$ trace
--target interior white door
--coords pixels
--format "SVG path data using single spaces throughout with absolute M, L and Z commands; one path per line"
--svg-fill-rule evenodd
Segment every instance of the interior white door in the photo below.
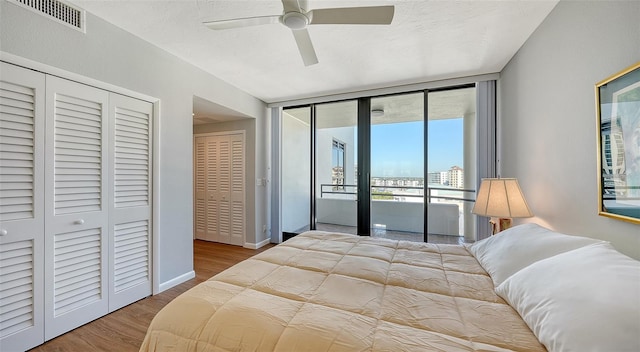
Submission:
M 230 227 L 228 243 L 236 245 L 244 245 L 245 233 L 245 145 L 244 134 L 233 134 L 229 136 L 230 150 L 230 165 L 229 210 L 231 220 L 229 226 Z
M 218 223 L 219 217 L 218 164 L 219 139 L 212 137 L 195 137 L 195 231 L 197 239 L 203 240 L 220 242 L 219 229 Z
M 220 164 L 220 151 L 222 138 L 218 136 L 206 137 L 206 227 L 206 234 L 205 239 L 207 240 L 226 243 L 221 236 L 220 227 L 220 210 L 221 202 L 220 183 L 224 176 L 220 174 L 221 165 Z
M 23 351 L 44 342 L 44 262 L 44 157 L 45 75 L 40 73 L 0 62 L 0 168 L 0 345 L 2 350 L 13 351 Z
M 206 169 L 207 165 L 206 160 L 206 137 L 196 137 L 194 143 L 194 230 L 196 239 L 204 240 L 208 240 L 206 237 L 206 228 L 207 224 L 206 219 L 206 203 L 207 199 L 206 188 Z
M 223 243 L 230 244 L 230 226 L 231 222 L 230 205 L 230 143 L 228 134 L 218 136 L 208 137 L 216 141 L 217 149 L 217 172 L 214 174 L 216 182 L 209 183 L 210 187 L 215 184 L 216 189 L 210 188 L 210 190 L 215 190 L 216 199 L 218 211 L 217 213 L 218 227 L 218 241 Z
M 243 246 L 245 237 L 245 180 L 244 168 L 245 158 L 244 133 L 230 133 L 196 137 L 194 149 L 195 158 L 195 188 L 195 213 L 194 217 L 196 238 L 199 239 Z
M 46 131 L 45 172 L 48 176 L 45 181 L 45 340 L 47 340 L 108 313 L 107 267 L 108 249 L 107 227 L 108 221 L 107 184 L 107 130 L 108 92 L 51 76 L 46 76 Z
M 109 97 L 109 176 L 109 279 L 109 312 L 151 295 L 151 199 L 152 125 L 153 107 L 151 103 L 112 93 Z

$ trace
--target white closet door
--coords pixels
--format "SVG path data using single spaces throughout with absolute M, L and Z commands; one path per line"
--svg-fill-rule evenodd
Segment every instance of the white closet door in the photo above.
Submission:
M 138 300 L 151 295 L 151 166 L 152 154 L 151 127 L 153 108 L 151 103 L 112 93 L 110 97 L 109 132 L 110 163 L 109 168 L 109 273 L 109 311 L 113 311 Z
M 245 166 L 244 134 L 233 134 L 229 136 L 230 152 L 230 168 L 229 207 L 230 219 L 229 242 L 226 243 L 237 245 L 244 245 L 245 233 Z
M 220 221 L 219 216 L 220 212 L 221 196 L 219 183 L 221 178 L 219 173 L 220 167 L 219 163 L 220 159 L 220 138 L 216 137 L 206 137 L 206 164 L 205 168 L 206 172 L 206 205 L 205 209 L 206 219 L 206 231 L 203 239 L 210 241 L 224 242 L 220 236 Z
M 107 128 L 108 92 L 47 75 L 46 82 L 47 89 L 46 108 L 47 115 L 46 132 L 45 172 L 48 176 L 45 182 L 45 327 L 45 339 L 49 339 L 108 313 L 107 269 L 108 255 L 107 226 L 108 222 L 107 185 Z
M 244 134 L 239 133 L 195 137 L 194 145 L 195 173 L 194 181 L 195 185 L 194 226 L 197 239 L 220 242 L 228 244 L 243 245 L 245 237 L 245 171 L 244 167 L 245 157 Z
M 42 74 L 0 62 L 0 267 L 0 346 L 3 351 L 20 351 L 28 349 L 44 342 L 44 271 L 44 154 L 45 76 Z
M 195 238 L 203 240 L 207 240 L 206 235 L 206 225 L 207 227 L 206 216 L 207 213 L 206 208 L 207 197 L 206 188 L 206 169 L 207 165 L 206 160 L 207 156 L 206 149 L 206 137 L 196 137 L 194 144 L 194 226 Z

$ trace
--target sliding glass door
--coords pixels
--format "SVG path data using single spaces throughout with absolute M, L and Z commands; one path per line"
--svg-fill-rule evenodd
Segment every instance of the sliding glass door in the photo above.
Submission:
M 371 98 L 370 138 L 371 142 L 369 157 L 371 164 L 370 190 L 371 194 L 370 211 L 371 217 L 370 236 L 416 241 L 424 241 L 424 162 L 424 92 L 414 93 Z
M 476 85 L 460 87 L 363 98 L 284 109 L 282 116 L 282 164 L 281 179 L 282 229 L 285 236 L 311 229 L 341 232 L 397 239 L 446 243 L 462 242 L 462 237 L 475 238 L 475 220 L 471 213 L 477 180 L 476 121 Z
M 460 88 L 429 92 L 428 97 L 427 152 L 427 179 L 426 200 L 428 205 L 427 212 L 427 224 L 428 242 L 453 243 L 461 242 L 466 234 L 472 234 L 466 238 L 474 238 L 473 234 L 475 230 L 474 221 L 475 217 L 471 214 L 475 194 L 477 153 L 476 148 L 476 87 L 472 86 Z
M 311 174 L 311 107 L 305 107 L 284 109 L 282 114 L 281 123 L 282 142 L 281 147 L 281 205 L 282 219 L 281 226 L 284 241 L 294 235 L 311 229 L 311 187 L 312 183 Z
M 316 230 L 350 233 L 357 234 L 357 145 L 357 118 L 358 110 L 357 101 L 350 100 L 342 102 L 315 105 L 315 119 L 316 123 L 315 136 L 315 183 Z

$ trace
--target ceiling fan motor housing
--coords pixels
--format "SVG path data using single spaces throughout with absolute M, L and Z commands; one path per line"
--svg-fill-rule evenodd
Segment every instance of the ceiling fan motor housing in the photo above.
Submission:
M 298 12 L 288 12 L 283 15 L 281 20 L 284 25 L 289 28 L 293 30 L 300 30 L 306 28 L 310 21 L 308 17 L 304 13 Z

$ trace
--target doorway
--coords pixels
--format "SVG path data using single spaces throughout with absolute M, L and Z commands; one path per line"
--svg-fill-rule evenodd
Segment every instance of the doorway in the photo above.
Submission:
M 240 246 L 244 245 L 245 233 L 245 135 L 244 131 L 233 131 L 194 135 L 194 217 L 195 239 L 211 241 Z

